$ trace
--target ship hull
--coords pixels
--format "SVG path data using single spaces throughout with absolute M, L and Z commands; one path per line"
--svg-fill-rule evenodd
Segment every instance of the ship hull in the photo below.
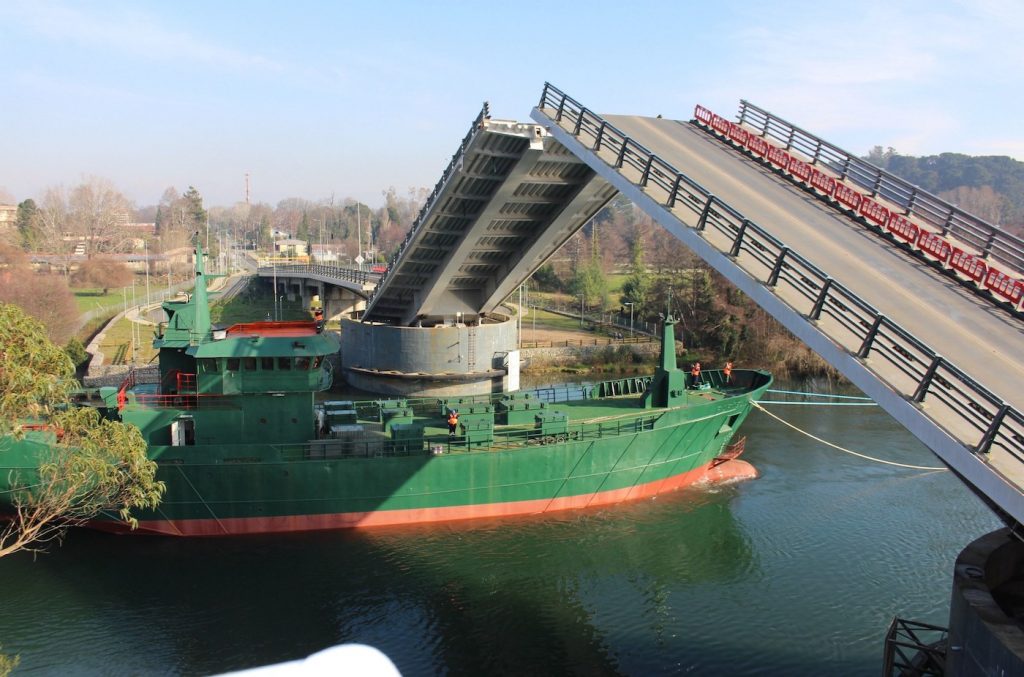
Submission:
M 548 514 L 561 511 L 589 509 L 652 498 L 686 487 L 707 485 L 757 478 L 757 470 L 750 464 L 741 460 L 732 460 L 722 465 L 707 465 L 675 476 L 631 487 L 582 495 L 496 503 L 358 512 L 208 519 L 145 519 L 140 521 L 137 529 L 130 532 L 125 524 L 115 521 L 92 521 L 89 526 L 97 530 L 123 534 L 200 537 L 383 527 Z
M 652 497 L 701 482 L 757 476 L 755 470 L 744 461 L 733 461 L 711 468 L 715 457 L 722 453 L 751 406 L 746 398 L 732 399 L 667 414 L 662 427 L 600 438 L 502 450 L 485 450 L 435 454 L 269 462 L 163 463 L 159 474 L 169 487 L 158 511 L 140 513 L 137 533 L 189 536 L 211 536 L 371 527 L 538 514 L 608 505 Z M 266 458 L 267 448 L 239 445 L 228 458 Z M 93 528 L 125 532 L 124 524 L 113 520 L 93 522 Z

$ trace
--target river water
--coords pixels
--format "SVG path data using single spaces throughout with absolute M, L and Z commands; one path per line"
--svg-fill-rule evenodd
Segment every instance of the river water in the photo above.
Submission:
M 370 531 L 204 540 L 120 537 L 77 531 L 59 547 L 35 558 L 22 554 L 1 559 L 0 643 L 4 653 L 20 654 L 19 675 L 128 675 L 207 674 L 297 659 L 339 643 L 358 642 L 378 647 L 407 675 L 559 674 L 874 675 L 880 671 L 883 634 L 893 615 L 946 625 L 954 557 L 968 543 L 1000 523 L 950 472 L 923 472 L 877 464 L 824 447 L 755 411 L 744 425 L 748 459 L 763 474 L 759 479 L 734 485 L 684 491 L 614 508 L 533 518 Z M 878 408 L 777 406 L 772 410 L 801 428 L 859 452 L 910 464 L 939 465 L 931 454 Z

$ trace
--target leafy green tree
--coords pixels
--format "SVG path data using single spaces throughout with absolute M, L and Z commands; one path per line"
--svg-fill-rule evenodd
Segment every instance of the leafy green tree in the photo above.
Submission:
M 72 337 L 63 348 L 65 352 L 76 368 L 89 359 L 89 355 L 84 346 L 81 340 L 76 337 Z
M 184 202 L 185 217 L 187 220 L 187 225 L 194 231 L 205 227 L 207 220 L 207 213 L 203 206 L 203 199 L 201 195 L 195 187 L 190 186 L 183 196 Z
M 546 292 L 555 292 L 563 290 L 563 284 L 552 264 L 546 263 L 539 268 L 533 273 L 532 278 L 538 290 Z
M 633 304 L 633 313 L 642 315 L 653 310 L 647 307 L 652 286 L 651 276 L 647 271 L 644 261 L 644 253 L 642 240 L 638 235 L 630 245 L 631 259 L 631 272 L 622 285 L 622 294 L 619 301 L 624 304 Z
M 0 677 L 6 677 L 20 664 L 20 658 L 17 656 L 10 656 L 0 653 Z
M 295 239 L 301 240 L 307 242 L 310 240 L 311 230 L 307 211 L 303 210 L 301 218 L 296 232 Z
M 107 511 L 115 511 L 132 526 L 136 525 L 130 510 L 157 507 L 165 485 L 155 479 L 157 465 L 146 456 L 146 445 L 137 427 L 102 418 L 94 408 L 72 406 L 69 398 L 78 385 L 73 378 L 73 366 L 67 354 L 47 339 L 42 325 L 12 304 L 0 304 L 0 434 L 9 440 L 23 437 L 22 422 L 29 421 L 51 431 L 48 446 L 39 448 L 38 465 L 30 471 L 6 477 L 13 489 L 8 498 L 15 514 L 0 533 L 0 557 L 25 549 L 36 550 L 61 537 L 67 527 L 83 523 Z
M 573 284 L 573 293 L 578 296 L 582 296 L 584 305 L 588 308 L 595 307 L 603 308 L 606 303 L 608 291 L 608 284 L 600 263 L 594 259 L 577 268 L 576 274 Z
M 27 251 L 33 250 L 39 245 L 41 238 L 39 231 L 39 210 L 33 199 L 29 198 L 18 204 L 16 225 L 18 232 L 21 247 Z

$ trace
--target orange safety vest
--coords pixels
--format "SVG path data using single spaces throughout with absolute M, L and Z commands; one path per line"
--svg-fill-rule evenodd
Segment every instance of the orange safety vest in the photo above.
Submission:
M 725 364 L 724 371 L 725 379 L 728 380 L 730 378 L 733 365 L 732 362 L 728 362 Z
M 692 366 L 691 370 L 691 374 L 694 379 L 699 378 L 701 369 L 699 361 Z
M 451 426 L 457 425 L 458 421 L 458 416 L 454 413 L 449 416 L 448 420 L 448 424 Z

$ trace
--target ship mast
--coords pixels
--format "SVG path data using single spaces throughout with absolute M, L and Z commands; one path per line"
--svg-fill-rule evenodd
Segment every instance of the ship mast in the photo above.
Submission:
M 205 270 L 204 252 L 197 231 L 196 238 L 195 286 L 192 299 L 194 307 L 194 322 L 192 331 L 200 342 L 206 340 L 211 330 L 211 322 L 209 310 Z

